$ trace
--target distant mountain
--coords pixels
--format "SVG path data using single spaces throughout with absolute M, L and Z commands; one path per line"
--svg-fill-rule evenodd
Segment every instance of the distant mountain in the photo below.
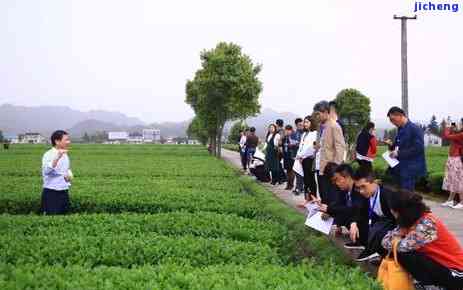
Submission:
M 176 122 L 166 122 L 147 124 L 139 119 L 130 117 L 118 112 L 102 111 L 95 111 L 83 112 L 66 107 L 52 106 L 31 107 L 8 105 L 10 104 L 0 105 L 0 130 L 9 134 L 16 134 L 28 132 L 37 132 L 47 135 L 59 128 L 65 129 L 69 131 L 73 137 L 80 138 L 84 133 L 93 134 L 98 131 L 117 131 L 140 132 L 145 128 L 153 128 L 160 129 L 162 137 L 185 137 L 187 128 L 191 120 Z M 279 112 L 265 107 L 256 117 L 246 119 L 247 125 L 256 127 L 257 133 L 260 137 L 266 134 L 268 125 L 280 118 L 284 120 L 285 124 L 289 124 L 294 125 L 294 120 L 298 117 L 303 117 L 290 112 Z M 375 120 L 379 138 L 384 135 L 384 128 L 392 128 L 392 125 L 386 120 Z M 227 136 L 230 128 L 235 121 L 226 123 L 223 136 Z
M 151 128 L 155 128 L 160 130 L 161 132 L 161 136 L 164 137 L 186 137 L 186 132 L 191 120 L 186 120 L 188 121 L 176 122 L 170 122 L 154 123 L 149 126 Z
M 69 133 L 74 137 L 79 138 L 83 136 L 86 133 L 90 135 L 103 131 L 109 132 L 112 131 L 126 131 L 130 133 L 141 133 L 143 129 L 150 128 L 159 129 L 161 132 L 161 136 L 165 138 L 170 137 L 186 137 L 186 131 L 190 121 L 179 122 L 177 123 L 172 122 L 156 123 L 148 125 L 126 126 L 117 125 L 112 123 L 104 122 L 96 120 L 86 120 L 79 123 L 68 129 Z
M 83 112 L 62 106 L 42 106 L 36 107 L 16 106 L 8 104 L 0 105 L 0 130 L 17 134 L 27 132 L 39 132 L 43 134 L 48 134 L 57 129 L 69 129 L 84 121 L 92 120 L 101 122 L 114 124 L 116 126 L 128 126 L 145 125 L 144 122 L 137 118 L 129 117 L 119 112 L 103 111 L 95 111 Z
M 105 132 L 114 131 L 122 131 L 128 128 L 125 126 L 120 126 L 112 123 L 91 119 L 90 120 L 86 120 L 78 123 L 72 127 L 67 129 L 71 136 L 78 138 L 82 136 L 86 133 L 90 135 L 95 134 L 96 132 L 107 131 Z

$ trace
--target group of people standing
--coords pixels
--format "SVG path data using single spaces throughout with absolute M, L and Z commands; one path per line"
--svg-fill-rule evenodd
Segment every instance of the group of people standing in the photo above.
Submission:
M 313 114 L 294 121 L 294 127 L 289 124 L 285 126 L 281 119 L 269 125 L 263 147 L 265 154 L 265 168 L 269 171 L 272 185 L 286 183 L 286 190 L 293 190 L 294 194 L 304 194 L 306 202 L 316 203 L 325 218 L 334 217 L 333 233 L 341 235 L 344 231 L 348 233 L 350 241 L 345 244 L 345 248 L 362 250 L 356 261 L 371 261 L 383 258 L 392 250 L 393 244 L 397 244 L 399 262 L 405 270 L 409 272 L 416 281 L 417 285 L 434 285 L 448 289 L 463 289 L 463 249 L 455 237 L 425 204 L 421 196 L 415 192 L 415 186 L 418 180 L 427 174 L 423 130 L 417 125 L 410 121 L 401 108 L 393 107 L 386 113 L 389 119 L 398 129 L 396 139 L 385 141 L 389 148 L 389 157 L 397 159 L 399 164 L 388 170 L 396 182 L 396 188 L 389 188 L 376 179 L 373 167 L 373 162 L 377 153 L 377 140 L 375 136 L 375 123 L 368 122 L 358 135 L 353 159 L 358 166 L 345 163 L 348 152 L 342 124 L 339 120 L 335 102 L 321 101 L 314 106 Z M 455 205 L 453 199 L 457 193 L 462 193 L 463 175 L 462 143 L 463 133 L 449 126 L 444 130 L 444 136 L 451 144 L 443 188 L 452 192 L 446 205 L 460 208 L 462 203 Z
M 307 201 L 312 200 L 312 196 L 321 196 L 322 200 L 327 202 L 333 199 L 330 183 L 324 174 L 324 169 L 329 162 L 341 164 L 346 156 L 347 149 L 342 128 L 337 118 L 335 107 L 335 102 L 322 101 L 315 106 L 313 115 L 309 115 L 304 118 L 297 118 L 294 122 L 294 127 L 290 124 L 284 125 L 283 120 L 279 119 L 273 124 L 269 124 L 263 149 L 266 157 L 266 165 L 271 175 L 271 181 L 272 185 L 287 183 L 286 190 L 293 190 L 294 194 L 298 195 L 303 193 Z

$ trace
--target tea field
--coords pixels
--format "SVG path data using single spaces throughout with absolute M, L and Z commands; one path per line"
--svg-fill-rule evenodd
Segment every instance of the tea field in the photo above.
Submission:
M 449 147 L 426 147 L 426 157 L 427 169 L 428 173 L 427 177 L 423 180 L 417 185 L 418 189 L 426 191 L 431 191 L 438 194 L 442 193 L 442 184 L 445 172 L 445 168 L 448 156 Z M 392 178 L 386 173 L 387 168 L 387 164 L 381 156 L 386 150 L 386 146 L 380 146 L 378 152 L 378 156 L 374 162 L 374 168 L 378 175 L 384 180 L 388 181 Z
M 40 172 L 42 154 L 48 149 L 43 145 L 15 145 L 9 150 L 0 150 L 0 289 L 205 289 L 381 289 L 371 278 L 350 263 L 347 258 L 324 237 L 307 229 L 303 224 L 304 218 L 274 198 L 272 194 L 249 178 L 240 176 L 223 161 L 209 156 L 205 148 L 199 146 L 165 145 L 73 145 L 70 151 L 71 165 L 75 177 L 71 190 L 71 214 L 64 216 L 43 216 L 38 214 L 42 184 Z

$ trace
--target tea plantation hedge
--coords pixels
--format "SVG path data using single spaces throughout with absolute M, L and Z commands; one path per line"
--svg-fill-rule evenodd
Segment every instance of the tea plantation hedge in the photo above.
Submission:
M 40 145 L 20 145 L 0 152 L 0 289 L 262 289 L 380 289 L 375 281 L 355 267 L 323 236 L 309 230 L 303 225 L 304 218 L 274 198 L 272 194 L 249 178 L 240 176 L 224 162 L 209 156 L 204 148 L 196 146 L 126 145 L 73 145 L 70 152 L 71 162 L 75 177 L 71 190 L 71 214 L 64 216 L 43 216 L 38 214 L 41 187 L 40 164 L 41 156 L 47 148 Z

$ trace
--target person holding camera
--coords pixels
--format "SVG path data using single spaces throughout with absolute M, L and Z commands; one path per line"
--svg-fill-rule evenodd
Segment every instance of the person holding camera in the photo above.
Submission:
M 447 159 L 445 174 L 442 187 L 444 191 L 449 191 L 449 199 L 441 205 L 462 210 L 463 208 L 463 131 L 459 130 L 455 123 L 446 122 L 443 134 L 443 139 L 447 139 L 450 143 L 448 161 Z M 459 195 L 459 203 L 455 205 L 454 200 L 456 195 Z

